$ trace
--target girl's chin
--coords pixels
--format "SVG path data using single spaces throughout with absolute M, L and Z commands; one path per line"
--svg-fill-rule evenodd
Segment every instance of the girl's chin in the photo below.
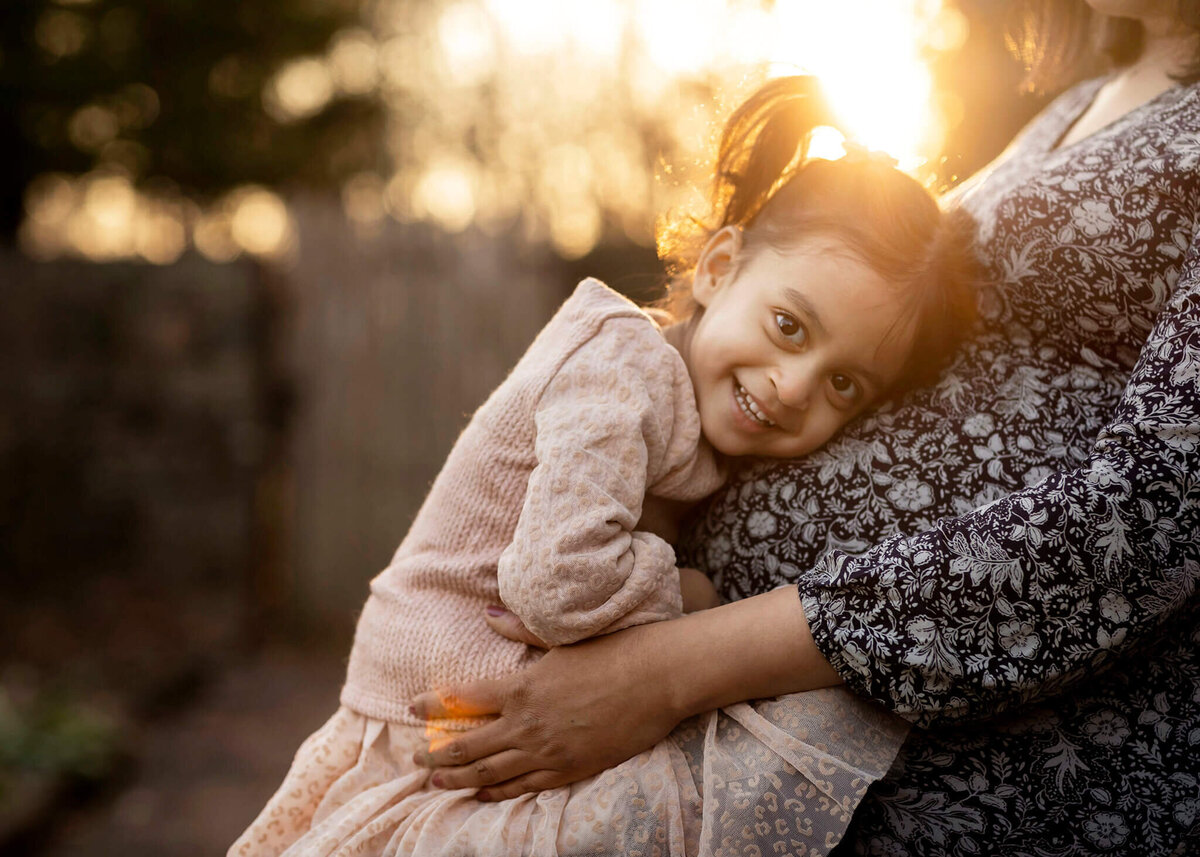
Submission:
M 741 457 L 761 454 L 754 450 L 755 445 L 747 438 L 742 436 L 737 432 L 727 429 L 722 432 L 712 432 L 704 431 L 705 437 L 714 450 L 727 457 Z
M 719 438 L 716 443 L 710 440 L 710 444 L 720 453 L 728 457 L 780 457 L 778 452 L 773 452 L 773 445 L 765 442 L 763 438 L 751 437 L 741 434 L 734 434 L 733 437 Z

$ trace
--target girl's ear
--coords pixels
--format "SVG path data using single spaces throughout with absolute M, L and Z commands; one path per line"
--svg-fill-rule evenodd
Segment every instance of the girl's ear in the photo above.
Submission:
M 728 283 L 732 276 L 735 262 L 742 246 L 742 232 L 737 226 L 725 226 L 712 235 L 701 252 L 695 270 L 692 293 L 696 303 L 706 308 L 718 290 Z

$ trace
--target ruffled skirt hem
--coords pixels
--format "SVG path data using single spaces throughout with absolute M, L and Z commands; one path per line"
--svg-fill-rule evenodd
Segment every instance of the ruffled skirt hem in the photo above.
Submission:
M 302 745 L 281 787 L 228 853 L 228 857 L 583 857 L 589 855 L 708 857 L 750 853 L 783 853 L 815 857 L 828 854 L 841 838 L 868 786 L 888 771 L 908 730 L 908 724 L 839 687 L 734 706 L 684 721 L 666 740 L 616 767 L 572 785 L 495 803 L 476 802 L 473 790 L 438 790 L 429 785 L 427 772 L 411 763 L 413 752 L 427 748 L 430 738 L 425 729 L 372 719 L 343 707 Z

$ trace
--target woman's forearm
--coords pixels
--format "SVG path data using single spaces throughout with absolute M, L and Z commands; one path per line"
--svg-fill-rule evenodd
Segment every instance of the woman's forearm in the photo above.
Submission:
M 549 651 L 544 658 L 514 675 L 449 687 L 419 696 L 414 702 L 413 715 L 431 719 L 496 714 L 489 724 L 450 738 L 417 755 L 418 763 L 437 769 L 434 785 L 449 788 L 490 786 L 480 799 L 497 799 L 571 783 L 620 763 L 663 739 L 680 721 L 696 713 L 738 702 L 838 684 L 840 679 L 814 645 L 796 590 L 789 587 L 669 621 L 647 624 Z
M 693 614 L 671 622 L 640 627 L 642 640 L 630 640 L 632 656 L 654 660 L 636 671 L 649 676 L 657 673 L 666 684 L 672 710 L 680 719 L 744 700 L 771 697 L 840 684 L 841 680 L 814 643 L 804 611 L 795 589 L 788 586 L 763 594 Z

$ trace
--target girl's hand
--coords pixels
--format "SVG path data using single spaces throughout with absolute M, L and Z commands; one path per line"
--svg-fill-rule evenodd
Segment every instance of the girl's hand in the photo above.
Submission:
M 551 647 L 531 632 L 517 616 L 511 612 L 498 605 L 489 605 L 485 612 L 485 618 L 488 625 L 497 633 L 510 640 L 545 650 Z
M 640 674 L 647 661 L 640 656 L 645 632 L 654 626 L 641 626 L 572 645 L 551 649 L 541 660 L 519 673 L 493 681 L 478 681 L 423 694 L 414 701 L 414 713 L 426 719 L 498 714 L 497 719 L 414 757 L 416 763 L 437 769 L 432 784 L 445 788 L 488 787 L 476 796 L 481 800 L 500 800 L 578 781 L 615 765 L 662 740 L 680 720 L 660 676 Z M 488 615 L 489 624 L 508 638 L 528 643 L 528 633 L 515 616 Z M 620 693 L 619 688 L 633 686 L 635 693 Z

